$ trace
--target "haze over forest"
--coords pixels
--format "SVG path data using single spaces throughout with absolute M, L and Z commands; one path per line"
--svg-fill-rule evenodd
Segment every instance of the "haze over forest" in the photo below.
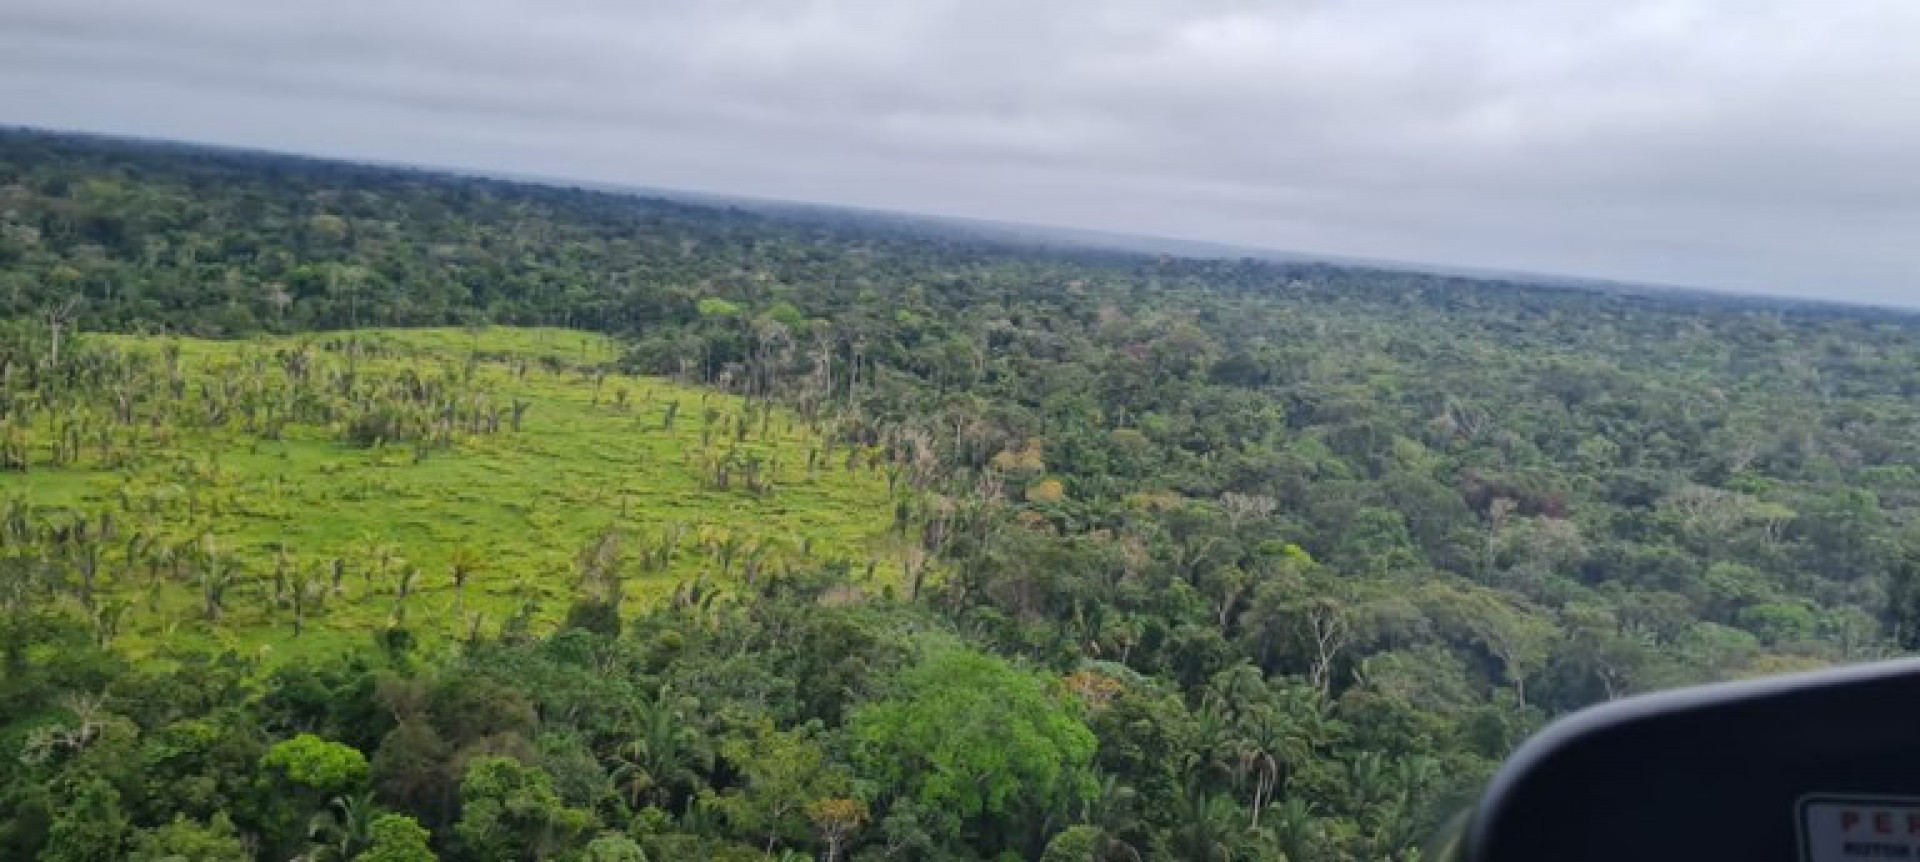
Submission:
M 1112 231 L 1304 253 L 1920 306 L 1920 208 L 1920 56 L 1920 9 L 1900 0 L 1825 2 L 1501 0 L 1250 3 L 1237 0 L 1101 2 L 821 2 L 638 4 L 599 0 L 296 4 L 22 0 L 0 6 L 0 118 L 16 123 L 602 183 L 693 190 Z
M 1574 710 L 1648 692 L 1875 660 L 1920 651 L 1920 120 L 1920 5 L 1904 0 L 1070 0 L 334 1 L 0 1 L 0 860 L 168 862 L 1438 862 L 1429 842 L 1526 738 Z
M 1829 303 L 1613 290 L 1301 261 L 1202 258 L 1007 239 L 1006 228 L 812 207 L 744 207 L 269 154 L 10 129 L 0 144 L 0 754 L 0 859 L 400 862 L 763 860 L 1410 862 L 1528 734 L 1578 707 L 1664 688 L 1871 660 L 1920 648 L 1920 315 Z

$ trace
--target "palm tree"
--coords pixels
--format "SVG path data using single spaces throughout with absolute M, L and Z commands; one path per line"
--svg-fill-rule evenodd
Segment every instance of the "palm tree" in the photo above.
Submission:
M 48 367 L 57 368 L 60 363 L 61 336 L 75 316 L 76 309 L 79 303 L 79 297 L 75 296 L 50 306 L 44 312 L 46 326 L 50 334 L 50 345 Z
M 1281 850 L 1287 862 L 1312 862 L 1323 855 L 1316 849 L 1325 845 L 1325 837 L 1309 803 L 1298 797 L 1290 797 L 1270 806 L 1273 815 L 1270 826 L 1266 831 Z
M 1346 786 L 1351 804 L 1356 810 L 1366 808 L 1385 801 L 1392 793 L 1391 778 L 1391 769 L 1385 756 L 1376 751 L 1366 751 L 1360 753 L 1347 763 Z
M 1235 729 L 1216 702 L 1208 700 L 1194 714 L 1191 729 L 1191 749 L 1182 755 L 1184 771 L 1193 777 L 1205 776 L 1209 780 L 1231 778 L 1231 768 L 1238 746 Z
M 1173 857 L 1200 862 L 1231 862 L 1236 858 L 1243 838 L 1238 804 L 1225 795 L 1206 792 L 1204 782 L 1188 779 L 1177 801 L 1177 826 L 1169 835 Z
M 209 533 L 202 537 L 201 547 L 197 549 L 198 563 L 197 580 L 201 589 L 206 617 L 211 621 L 218 621 L 224 608 L 225 593 L 236 580 L 236 573 L 220 554 L 214 537 Z
M 385 581 L 389 568 L 399 560 L 397 549 L 390 543 L 383 541 L 372 533 L 362 534 L 361 542 L 366 549 L 366 555 L 372 559 L 373 565 L 365 572 L 370 587 L 377 581 Z
M 413 587 L 419 576 L 419 570 L 417 566 L 407 565 L 401 571 L 396 581 L 395 588 L 394 618 L 395 624 L 404 624 L 406 615 L 407 602 L 412 593 Z
M 121 623 L 129 606 L 127 601 L 116 599 L 109 599 L 94 608 L 92 621 L 97 644 L 102 647 L 107 647 L 119 631 Z
M 667 802 L 676 786 L 690 786 L 700 779 L 695 769 L 711 767 L 713 754 L 703 746 L 704 738 L 686 719 L 686 713 L 697 704 L 692 698 L 676 696 L 668 686 L 663 686 L 652 700 L 638 700 L 631 705 L 622 723 L 627 739 L 618 748 L 613 758 L 616 764 L 614 780 L 622 782 L 628 791 L 630 806 L 639 808 L 643 795 L 651 803 L 661 805 Z
M 1243 712 L 1238 723 L 1239 747 L 1237 771 L 1243 782 L 1251 780 L 1252 790 L 1249 806 L 1249 828 L 1259 829 L 1260 814 L 1271 802 L 1290 765 L 1307 760 L 1311 753 L 1311 744 L 1294 724 L 1291 717 L 1268 705 L 1262 704 Z
M 329 590 L 320 574 L 316 571 L 299 577 L 291 592 L 292 606 L 294 613 L 294 633 L 296 637 L 302 635 L 308 612 L 320 608 Z
M 1142 856 L 1138 849 L 1123 837 L 1134 832 L 1140 825 L 1136 806 L 1138 794 L 1133 788 L 1120 782 L 1116 775 L 1100 774 L 1096 792 L 1082 804 L 1080 821 L 1099 828 L 1104 836 L 1105 844 L 1099 857 L 1103 859 L 1122 857 L 1140 862 Z
M 459 546 L 451 552 L 448 563 L 455 588 L 455 597 L 454 610 L 457 617 L 463 612 L 464 590 L 468 579 L 485 565 L 483 557 L 466 546 Z
M 337 796 L 332 799 L 327 810 L 315 815 L 309 822 L 307 837 L 312 844 L 309 857 L 316 862 L 345 861 L 355 858 L 371 844 L 371 824 L 381 814 L 374 801 L 372 791 L 367 791 L 355 796 Z
M 1391 792 L 1380 808 L 1374 838 L 1375 848 L 1383 858 L 1403 858 L 1415 847 L 1430 824 L 1423 820 L 1423 801 L 1439 778 L 1441 765 L 1435 758 L 1416 755 L 1398 760 L 1390 771 Z
M 654 779 L 643 764 L 645 757 L 645 744 L 637 739 L 632 739 L 620 744 L 611 758 L 614 764 L 609 776 L 624 791 L 629 808 L 640 809 L 642 796 L 655 787 Z
M 1216 674 L 1209 680 L 1203 693 L 1203 708 L 1211 707 L 1230 721 L 1236 720 L 1247 706 L 1260 700 L 1266 694 L 1266 685 L 1262 673 L 1250 664 L 1241 663 Z
M 1258 829 L 1260 813 L 1271 796 L 1278 779 L 1280 769 L 1278 761 L 1272 750 L 1255 742 L 1245 741 L 1241 750 L 1238 771 L 1244 776 L 1249 776 L 1254 780 L 1249 807 L 1249 829 Z

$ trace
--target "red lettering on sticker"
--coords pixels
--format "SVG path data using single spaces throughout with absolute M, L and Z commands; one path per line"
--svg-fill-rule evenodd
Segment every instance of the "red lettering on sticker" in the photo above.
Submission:
M 1861 822 L 1859 811 L 1849 809 L 1841 811 L 1840 816 L 1841 826 L 1843 831 L 1850 831 Z

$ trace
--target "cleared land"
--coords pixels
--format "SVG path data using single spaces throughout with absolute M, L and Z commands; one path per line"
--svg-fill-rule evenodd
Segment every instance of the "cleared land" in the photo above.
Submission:
M 626 605 L 657 600 L 696 583 L 716 588 L 802 564 L 844 560 L 862 569 L 881 552 L 892 515 L 886 481 L 864 453 L 833 447 L 789 413 L 666 380 L 611 373 L 616 346 L 604 338 L 567 330 L 490 328 L 360 331 L 231 342 L 155 337 L 97 336 L 90 344 L 132 370 L 83 390 L 13 434 L 29 457 L 26 471 L 0 474 L 0 492 L 36 519 L 84 518 L 99 547 L 98 574 L 85 599 L 104 633 L 137 655 L 156 655 L 171 646 L 228 645 L 274 658 L 356 642 L 398 620 L 427 642 L 497 629 L 518 614 L 536 628 L 550 628 L 581 589 L 605 589 L 607 580 L 582 573 L 614 566 Z M 260 410 L 344 387 L 359 393 L 336 399 L 332 421 L 302 421 L 292 407 Z M 69 452 L 55 453 L 75 415 L 89 417 Z M 132 423 L 115 422 L 119 393 L 135 392 Z M 445 400 L 447 433 L 440 439 L 435 397 Z

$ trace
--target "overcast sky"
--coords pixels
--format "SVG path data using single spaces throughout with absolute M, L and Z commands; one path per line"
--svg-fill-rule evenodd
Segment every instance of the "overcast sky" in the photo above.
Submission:
M 0 123 L 127 133 L 334 155 L 1094 228 L 1343 255 L 1484 266 L 1920 306 L 1920 3 L 1913 0 L 955 0 L 438 0 L 5 0 L 0 3 Z

